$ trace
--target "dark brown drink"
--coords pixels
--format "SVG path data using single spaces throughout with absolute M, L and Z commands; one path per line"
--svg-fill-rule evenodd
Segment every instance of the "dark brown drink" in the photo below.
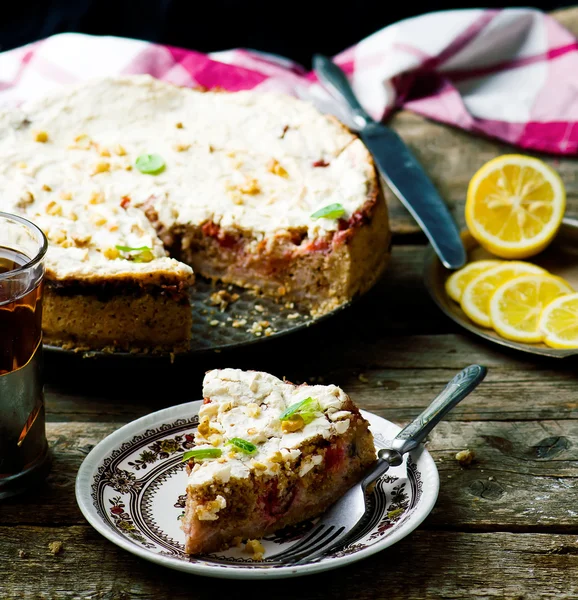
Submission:
M 41 339 L 42 295 L 42 281 L 36 287 L 18 297 L 11 298 L 11 284 L 0 288 L 0 375 L 13 371 L 24 366 L 31 358 Z M 31 260 L 22 253 L 0 246 L 0 275 L 24 266 Z
M 48 452 L 45 432 L 44 403 L 42 377 L 42 296 L 44 268 L 43 263 L 46 241 L 42 233 L 34 226 L 21 218 L 0 213 L 0 499 L 23 491 L 47 472 Z

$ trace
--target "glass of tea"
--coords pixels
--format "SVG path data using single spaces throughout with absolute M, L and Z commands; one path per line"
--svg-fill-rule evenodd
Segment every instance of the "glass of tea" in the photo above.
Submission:
M 43 478 L 49 470 L 49 457 L 45 429 L 44 403 L 42 369 L 42 296 L 44 272 L 44 259 L 47 248 L 47 241 L 42 231 L 34 224 L 19 216 L 0 212 L 0 499 L 20 493 Z

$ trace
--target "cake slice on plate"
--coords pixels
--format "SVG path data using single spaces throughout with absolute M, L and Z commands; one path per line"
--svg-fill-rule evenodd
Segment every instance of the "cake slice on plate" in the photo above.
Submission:
M 377 458 L 368 423 L 345 392 L 335 385 L 295 385 L 263 372 L 224 369 L 208 371 L 203 386 L 204 403 L 199 412 L 200 421 L 195 437 L 196 447 L 185 454 L 188 476 L 186 508 L 182 526 L 186 536 L 185 551 L 190 554 L 207 553 L 225 549 L 240 539 L 260 538 L 281 528 L 319 515 L 360 479 Z

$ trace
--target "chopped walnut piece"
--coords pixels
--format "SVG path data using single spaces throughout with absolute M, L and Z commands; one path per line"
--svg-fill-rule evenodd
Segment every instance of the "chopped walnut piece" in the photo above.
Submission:
M 95 165 L 94 170 L 92 174 L 94 175 L 102 173 L 109 172 L 110 170 L 110 163 L 106 162 L 100 162 Z
M 243 184 L 238 187 L 240 191 L 245 194 L 254 195 L 259 194 L 261 191 L 257 180 L 253 178 L 250 178 Z
M 48 547 L 50 551 L 53 555 L 56 555 L 62 552 L 64 545 L 62 541 L 53 541 L 48 544 Z
M 104 194 L 101 192 L 92 192 L 91 197 L 90 195 L 89 203 L 95 205 L 104 203 Z
M 235 293 L 232 294 L 225 290 L 220 290 L 210 295 L 210 304 L 213 306 L 218 306 L 221 312 L 225 311 L 229 304 L 233 303 L 239 299 L 239 294 Z
M 289 176 L 288 172 L 280 164 L 276 159 L 271 159 L 267 165 L 267 169 L 272 173 L 279 176 L 284 178 L 288 178 Z
M 85 246 L 91 241 L 92 237 L 90 234 L 86 234 L 74 233 L 70 235 L 74 243 L 77 247 L 83 247 Z
M 241 195 L 237 192 L 230 192 L 229 194 L 233 203 L 236 205 L 244 205 L 244 201 Z
M 121 199 L 120 206 L 124 209 L 126 209 L 129 205 L 131 200 L 129 196 L 123 196 Z
M 47 236 L 49 240 L 53 243 L 62 247 L 69 247 L 70 245 L 67 238 L 67 234 L 64 230 L 56 229 L 57 230 L 52 230 L 48 232 Z
M 30 191 L 26 191 L 20 198 L 17 203 L 18 208 L 24 208 L 28 206 L 34 202 L 34 196 Z
M 286 433 L 292 432 L 299 431 L 303 429 L 305 425 L 305 420 L 299 415 L 297 414 L 292 416 L 287 419 L 282 421 L 281 426 L 283 432 Z
M 91 219 L 94 225 L 98 227 L 105 225 L 107 223 L 107 219 L 104 217 L 100 215 L 93 215 Z
M 325 167 L 329 166 L 329 163 L 322 159 L 321 159 L 312 163 L 312 166 L 315 167 Z
M 263 556 L 264 556 L 265 550 L 263 546 L 259 540 L 253 539 L 246 542 L 244 550 L 252 555 L 251 557 L 254 561 L 258 561 L 262 560 Z
M 61 205 L 54 201 L 50 201 L 47 205 L 45 210 L 48 215 L 54 216 L 58 216 L 62 215 L 62 209 Z
M 455 455 L 456 460 L 458 461 L 461 466 L 466 466 L 470 465 L 473 461 L 475 457 L 475 453 L 470 449 L 466 449 L 459 452 Z
M 36 131 L 34 135 L 34 139 L 36 142 L 45 143 L 48 141 L 49 137 L 47 132 L 45 131 Z
M 103 254 L 107 259 L 112 260 L 119 258 L 120 254 L 120 253 L 117 248 L 112 247 L 108 247 L 110 248 L 105 249 L 103 253 Z

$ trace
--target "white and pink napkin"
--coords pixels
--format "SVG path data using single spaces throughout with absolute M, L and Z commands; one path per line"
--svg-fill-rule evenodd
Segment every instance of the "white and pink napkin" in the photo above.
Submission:
M 393 109 L 402 107 L 429 118 L 475 133 L 499 139 L 525 149 L 568 155 L 578 153 L 578 41 L 552 18 L 535 9 L 513 9 L 491 10 L 473 9 L 436 12 L 398 22 L 381 30 L 334 57 L 335 62 L 345 70 L 363 106 L 375 119 L 384 119 Z M 174 84 L 231 90 L 252 89 L 282 91 L 313 101 L 321 110 L 335 114 L 347 122 L 338 104 L 318 84 L 313 74 L 287 59 L 250 50 L 236 49 L 208 54 L 131 39 L 68 33 L 53 36 L 17 49 L 0 53 L 0 104 L 5 106 L 42 95 L 60 85 L 108 75 L 147 73 Z

